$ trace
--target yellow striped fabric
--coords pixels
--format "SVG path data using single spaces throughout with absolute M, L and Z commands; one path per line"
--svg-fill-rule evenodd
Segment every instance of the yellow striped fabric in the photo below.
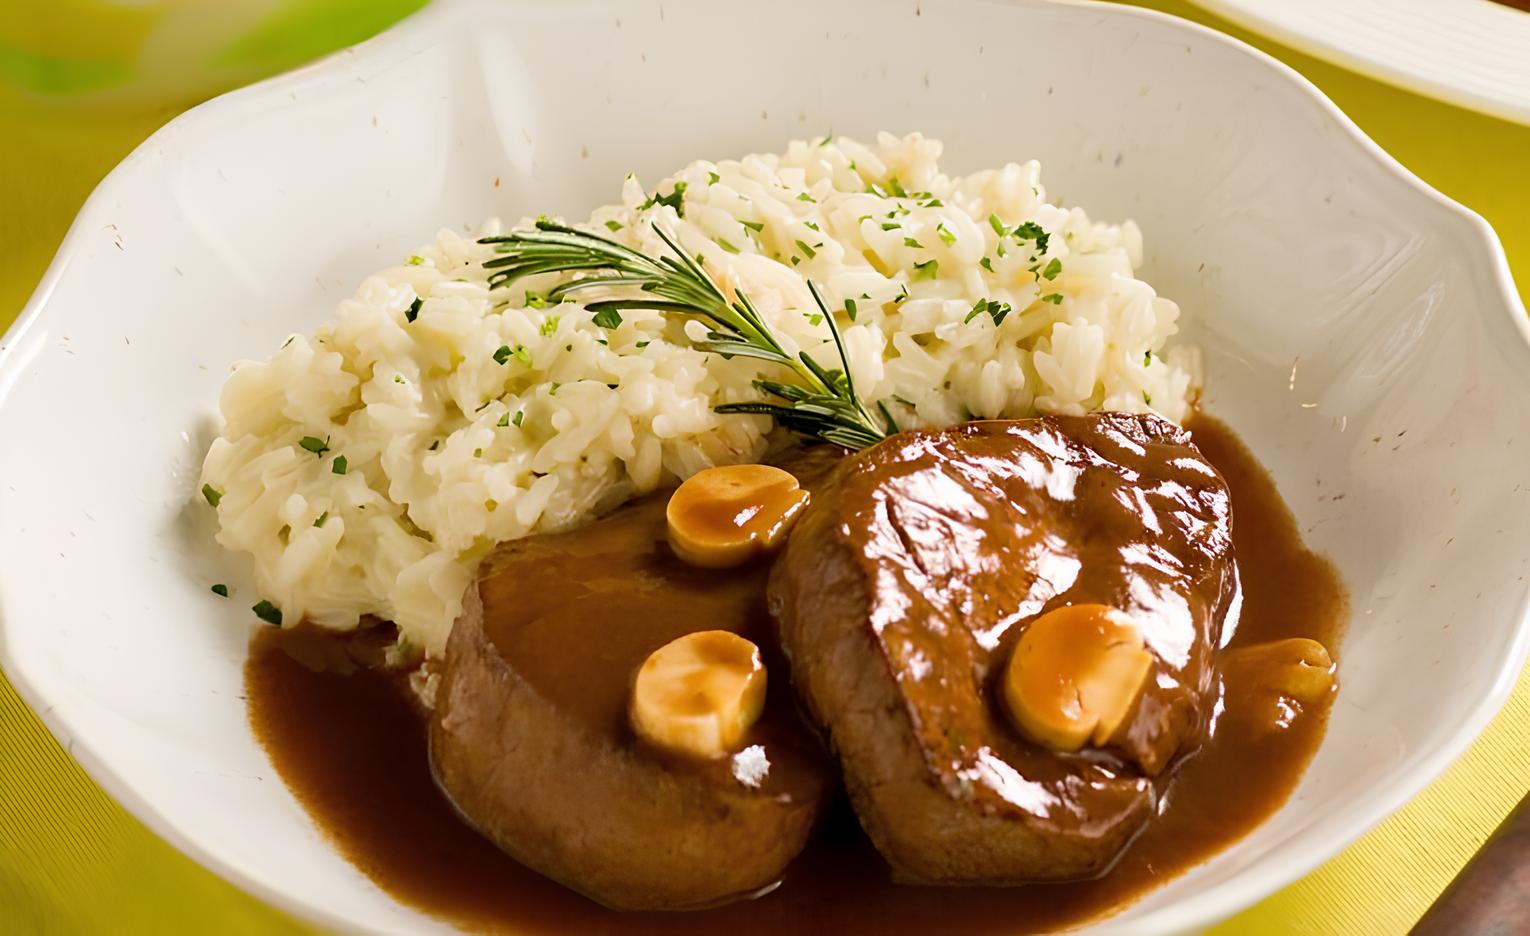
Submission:
M 124 154 L 173 114 L 195 102 L 185 88 L 207 93 L 363 36 L 417 6 L 422 0 L 256 0 L 219 6 L 200 0 L 18 0 L 11 0 L 0 20 L 0 233 L 0 328 L 9 323 L 32 290 L 88 190 Z M 0 934 L 276 934 L 313 932 L 199 868 L 149 832 L 97 789 L 0 678 Z M 1510 704 L 1463 760 L 1401 812 L 1315 873 L 1214 930 L 1217 934 L 1383 934 L 1404 932 L 1530 785 L 1530 681 L 1526 675 Z M 1408 94 L 1248 35 L 1177 0 L 1148 0 L 1141 4 L 1195 19 L 1254 42 L 1314 80 L 1376 140 L 1431 184 L 1486 216 L 1501 233 L 1520 284 L 1530 284 L 1530 131 Z M 185 35 L 220 35 L 229 43 L 217 56 L 205 48 L 206 68 L 193 74 L 139 74 L 147 66 L 135 50 L 180 15 L 203 16 L 210 28 Z M 64 93 L 80 96 L 66 108 L 56 102 Z M 233 20 L 206 19 L 225 6 Z

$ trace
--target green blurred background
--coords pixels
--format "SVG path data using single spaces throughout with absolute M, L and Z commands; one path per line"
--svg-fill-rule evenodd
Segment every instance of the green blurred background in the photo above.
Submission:
M 364 39 L 424 5 L 421 0 L 7 0 L 0 12 L 0 328 L 9 324 L 34 289 L 81 203 L 105 173 L 162 123 L 201 100 Z M 306 933 L 310 930 L 202 870 L 133 820 L 89 781 L 0 677 L 0 934 Z M 1414 803 L 1316 873 L 1219 928 L 1219 933 L 1400 933 L 1407 928 L 1530 785 L 1530 680 L 1523 678 L 1512 703 L 1462 761 Z M 1197 20 L 1255 43 L 1314 80 L 1379 143 L 1437 188 L 1488 217 L 1504 240 L 1521 292 L 1530 281 L 1530 128 L 1488 118 L 1394 89 L 1249 35 L 1178 0 L 1146 0 L 1141 4 Z

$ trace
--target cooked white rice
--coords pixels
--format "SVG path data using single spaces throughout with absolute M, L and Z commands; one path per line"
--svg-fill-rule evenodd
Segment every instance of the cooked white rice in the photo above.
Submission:
M 758 398 L 750 381 L 771 365 L 744 358 L 725 360 L 689 347 L 698 327 L 657 312 L 628 311 L 617 329 L 601 329 L 578 302 L 542 308 L 535 295 L 553 282 L 529 280 L 491 292 L 481 263 L 493 253 L 472 238 L 445 231 L 405 262 L 368 278 L 313 337 L 294 335 L 268 361 L 238 363 L 221 394 L 224 429 L 206 456 L 203 481 L 216 493 L 220 544 L 252 555 L 261 596 L 280 608 L 289 624 L 303 618 L 336 630 L 353 629 L 365 614 L 395 621 L 409 644 L 440 653 L 478 560 L 496 542 L 579 523 L 632 495 L 673 483 L 707 466 L 757 458 L 772 427 L 768 417 L 714 414 L 717 403 Z M 872 147 L 847 139 L 792 142 L 784 153 L 693 164 L 648 190 L 633 176 L 623 184 L 620 204 L 596 210 L 589 227 L 656 257 L 664 250 L 651 225 L 662 224 L 725 285 L 746 290 L 789 351 L 803 348 L 832 363 L 835 351 L 804 283 L 812 277 L 835 310 L 854 302 L 857 317 L 838 312 L 856 386 L 866 400 L 886 402 L 903 427 L 950 424 L 969 418 L 1120 410 L 1184 417 L 1198 381 L 1194 349 L 1166 349 L 1179 309 L 1133 274 L 1141 259 L 1141 235 L 1134 223 L 1094 224 L 1081 209 L 1047 204 L 1035 161 L 953 178 L 940 173 L 938 141 L 882 134 Z M 990 314 L 970 314 L 981 299 L 1013 307 L 998 326 Z M 669 195 L 683 182 L 683 214 L 650 195 Z M 491 220 L 481 234 L 503 230 Z

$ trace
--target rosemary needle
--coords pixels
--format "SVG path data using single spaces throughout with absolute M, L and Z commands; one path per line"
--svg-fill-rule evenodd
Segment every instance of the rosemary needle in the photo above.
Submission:
M 653 229 L 673 254 L 654 258 L 602 236 L 540 218 L 534 227 L 480 240 L 493 247 L 498 256 L 485 262 L 491 288 L 508 285 L 526 276 L 568 272 L 576 275 L 546 292 L 550 305 L 579 290 L 594 288 L 634 289 L 635 295 L 597 300 L 585 306 L 595 317 L 630 309 L 649 310 L 694 317 L 709 325 L 705 340 L 694 343 L 696 348 L 728 357 L 752 357 L 781 365 L 794 372 L 795 383 L 759 379 L 752 382 L 766 399 L 718 405 L 718 413 L 753 413 L 769 415 L 790 430 L 855 450 L 868 447 L 899 430 L 887 408 L 879 403 L 880 425 L 856 394 L 842 337 L 815 282 L 807 281 L 810 292 L 830 330 L 841 367 L 825 368 L 805 351 L 793 357 L 786 352 L 745 292 L 737 291 L 730 302 L 696 257 L 688 256 L 672 235 L 656 224 Z

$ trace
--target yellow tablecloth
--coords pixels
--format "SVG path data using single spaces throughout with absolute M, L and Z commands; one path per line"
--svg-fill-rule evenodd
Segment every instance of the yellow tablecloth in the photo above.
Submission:
M 22 0 L 0 19 L 0 325 L 8 325 L 32 291 L 81 202 L 101 176 L 146 135 L 195 100 L 361 38 L 419 6 L 424 0 L 134 0 Z M 204 871 L 145 829 L 94 786 L 0 678 L 0 933 L 308 933 L 312 931 Z M 1323 868 L 1215 930 L 1227 934 L 1383 934 L 1404 932 L 1530 785 L 1530 676 L 1527 671 L 1509 705 L 1465 757 L 1415 801 Z M 1292 65 L 1319 85 L 1379 143 L 1432 185 L 1487 217 L 1504 241 L 1523 293 L 1530 284 L 1530 128 L 1501 122 L 1391 88 L 1247 34 L 1178 0 L 1146 0 L 1142 4 L 1197 20 L 1248 40 Z

